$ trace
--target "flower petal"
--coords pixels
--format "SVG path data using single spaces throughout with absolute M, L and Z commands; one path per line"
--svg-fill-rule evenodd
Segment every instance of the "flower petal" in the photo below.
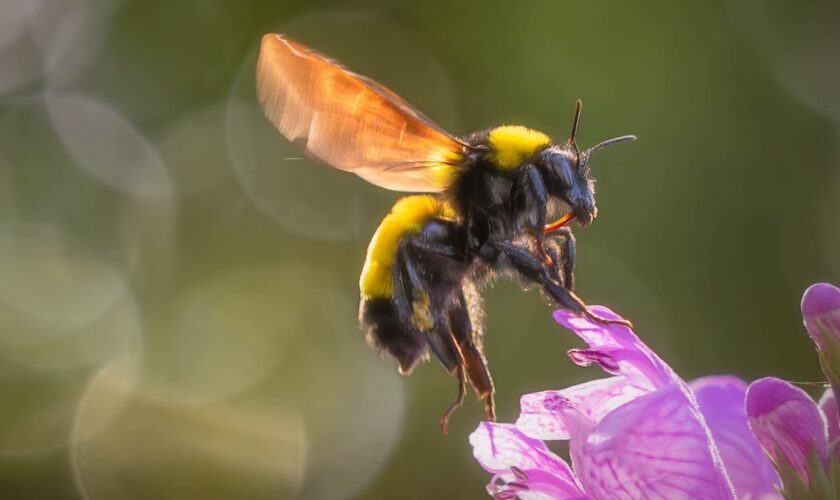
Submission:
M 628 328 L 620 325 L 606 325 L 563 311 L 556 311 L 555 320 L 572 330 L 590 345 L 588 349 L 570 351 L 573 362 L 584 365 L 597 362 L 606 372 L 623 376 L 628 383 L 644 394 L 609 411 L 579 410 L 583 405 L 573 404 L 561 411 L 565 416 L 565 426 L 569 430 L 573 461 L 579 479 L 588 493 L 598 498 L 633 498 L 644 492 L 671 498 L 697 498 L 702 491 L 701 498 L 734 498 L 734 490 L 707 425 L 692 392 L 684 381 Z M 601 317 L 609 319 L 622 319 L 603 306 L 591 306 L 589 310 Z M 590 415 L 603 418 L 598 422 L 593 421 Z
M 833 391 L 830 389 L 826 389 L 819 401 L 819 407 L 821 411 L 826 418 L 827 424 L 828 440 L 829 444 L 834 443 L 840 436 L 840 418 L 838 418 L 838 410 Z
M 652 390 L 635 385 L 624 376 L 616 376 L 584 383 L 560 391 L 545 391 L 521 396 L 521 413 L 516 423 L 517 428 L 532 438 L 547 440 L 568 440 L 569 434 L 562 417 L 558 413 L 555 403 L 557 399 L 573 401 L 590 420 L 597 424 L 604 416 L 618 407 Z
M 773 461 L 779 464 L 784 461 L 791 466 L 805 483 L 809 484 L 808 455 L 814 450 L 825 465 L 827 457 L 827 431 L 825 419 L 815 402 L 802 390 L 782 380 L 770 377 L 753 382 L 747 390 L 746 401 L 746 409 L 751 429 L 764 449 Z
M 709 438 L 706 428 L 687 390 L 679 384 L 674 383 L 629 402 L 605 416 L 597 427 L 592 426 L 585 415 L 571 403 L 561 409 L 571 433 L 570 449 L 576 473 L 588 496 L 597 499 L 665 498 L 672 499 L 734 499 L 734 493 Z
M 564 310 L 559 310 L 554 313 L 555 320 L 575 333 L 591 347 L 587 349 L 576 349 L 569 352 L 569 356 L 576 364 L 585 366 L 594 363 L 598 364 L 607 372 L 616 375 L 623 375 L 635 385 L 652 389 L 665 386 L 677 378 L 673 371 L 627 327 L 618 324 L 604 325 Z M 620 319 L 622 318 L 604 306 L 589 306 L 592 312 L 606 319 Z
M 549 450 L 542 441 L 528 437 L 512 425 L 483 422 L 470 436 L 474 456 L 487 471 L 499 475 L 507 487 L 514 490 L 516 494 L 523 498 L 549 498 L 568 499 L 583 498 L 583 493 L 567 463 Z M 488 488 L 494 494 L 501 493 L 496 482 L 495 476 Z M 522 484 L 526 489 L 516 488 Z
M 819 283 L 811 286 L 804 292 L 801 306 L 804 322 L 808 333 L 818 346 L 818 352 L 821 368 L 834 392 L 840 395 L 840 289 L 830 284 L 824 283 Z
M 577 486 L 571 487 L 564 483 L 559 483 L 554 475 L 538 469 L 517 469 L 504 474 L 496 474 L 487 487 L 488 493 L 495 498 L 501 500 L 506 498 L 520 500 L 587 500 L 586 496 Z
M 727 376 L 710 376 L 691 381 L 690 386 L 694 392 L 701 411 L 712 434 L 739 499 L 759 499 L 782 498 L 777 489 L 781 483 L 777 473 L 749 428 L 745 405 L 747 384 L 737 377 Z
M 828 283 L 820 283 L 810 286 L 804 293 L 801 305 L 802 314 L 808 333 L 821 348 L 825 346 L 822 336 L 826 333 L 832 336 L 836 342 L 840 342 L 840 289 Z

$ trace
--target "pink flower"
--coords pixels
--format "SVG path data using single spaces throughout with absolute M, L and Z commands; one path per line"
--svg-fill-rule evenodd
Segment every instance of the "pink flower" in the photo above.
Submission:
M 802 390 L 778 378 L 765 378 L 752 383 L 747 392 L 746 406 L 751 428 L 781 476 L 785 494 L 791 498 L 833 498 L 840 487 L 840 434 L 836 401 L 837 390 L 840 384 L 840 289 L 830 284 L 820 283 L 809 287 L 802 299 L 802 313 L 807 332 L 815 342 L 822 369 L 831 388 L 825 391 L 818 405 Z
M 769 377 L 752 383 L 747 392 L 746 407 L 753 432 L 779 472 L 786 492 L 793 498 L 810 497 L 817 492 L 825 493 L 824 498 L 834 498 L 827 492 L 833 489 L 828 482 L 828 436 L 826 418 L 815 402 L 802 390 L 781 379 Z
M 814 340 L 820 349 L 825 350 L 831 346 L 840 343 L 840 289 L 828 283 L 819 283 L 813 285 L 806 290 L 803 296 L 801 307 L 803 317 L 807 332 Z
M 547 499 L 591 498 L 596 499 L 652 498 L 733 499 L 781 498 L 776 489 L 780 481 L 749 429 L 744 404 L 746 384 L 734 377 L 710 377 L 687 384 L 627 327 L 599 324 L 560 310 L 554 318 L 582 338 L 590 347 L 569 351 L 570 359 L 580 365 L 596 364 L 613 376 L 560 390 L 524 395 L 521 402 L 521 414 L 515 425 L 483 422 L 470 437 L 475 456 L 483 467 L 494 474 L 487 491 L 498 498 Z M 568 440 L 572 467 L 546 447 L 546 440 Z M 593 307 L 595 313 L 606 318 L 620 318 L 607 308 Z
M 802 313 L 806 330 L 816 344 L 821 367 L 835 395 L 840 388 L 840 289 L 831 284 L 819 283 L 811 286 L 804 293 L 801 305 Z M 838 416 L 831 414 L 829 418 L 836 419 Z
M 823 371 L 831 388 L 824 393 L 819 403 L 820 410 L 827 421 L 828 442 L 838 455 L 836 459 L 840 462 L 840 444 L 836 444 L 840 436 L 840 427 L 838 423 L 837 393 L 840 388 L 840 316 L 840 289 L 833 285 L 825 283 L 818 283 L 808 288 L 803 296 L 801 307 L 806 330 L 816 343 L 819 357 Z

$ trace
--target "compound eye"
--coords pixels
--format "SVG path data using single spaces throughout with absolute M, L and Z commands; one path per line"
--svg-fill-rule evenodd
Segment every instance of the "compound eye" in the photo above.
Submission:
M 568 190 L 572 188 L 573 182 L 573 173 L 571 165 L 567 158 L 562 155 L 557 154 L 552 156 L 551 160 L 554 172 L 563 189 Z

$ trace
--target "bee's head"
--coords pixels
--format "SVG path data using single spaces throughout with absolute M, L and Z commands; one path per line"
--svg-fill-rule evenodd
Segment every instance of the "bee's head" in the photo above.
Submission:
M 566 144 L 549 146 L 540 153 L 542 172 L 550 196 L 558 198 L 569 205 L 575 217 L 582 226 L 589 225 L 597 215 L 597 209 L 595 201 L 594 184 L 589 163 L 592 153 L 611 145 L 621 142 L 635 140 L 635 136 L 629 135 L 606 140 L 584 151 L 580 151 L 575 141 L 576 133 L 581 111 L 581 101 L 578 99 L 571 134 Z

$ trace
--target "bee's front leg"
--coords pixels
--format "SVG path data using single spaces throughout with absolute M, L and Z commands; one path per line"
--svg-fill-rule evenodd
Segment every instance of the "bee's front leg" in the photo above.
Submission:
M 579 314 L 583 314 L 586 309 L 585 303 L 562 284 L 562 280 L 555 269 L 545 263 L 543 259 L 536 255 L 528 248 L 517 245 L 508 241 L 495 241 L 490 243 L 494 248 L 506 256 L 508 260 L 521 277 L 528 281 L 538 284 L 546 294 L 563 307 Z
M 569 227 L 564 227 L 557 230 L 550 235 L 551 239 L 546 242 L 545 247 L 546 254 L 552 259 L 555 268 L 559 273 L 565 287 L 570 290 L 574 291 L 575 287 L 575 279 L 574 272 L 576 264 L 576 244 L 574 235 Z
M 539 285 L 543 291 L 547 295 L 562 307 L 602 324 L 619 324 L 633 329 L 632 323 L 625 320 L 613 320 L 601 317 L 589 310 L 585 302 L 572 291 L 562 284 L 562 279 L 554 268 L 545 264 L 544 260 L 535 255 L 526 248 L 521 247 L 507 241 L 495 241 L 487 243 L 493 246 L 507 257 L 509 261 L 522 277 Z
M 550 265 L 550 258 L 545 252 L 543 247 L 545 235 L 544 231 L 547 215 L 548 193 L 543 179 L 537 167 L 529 164 L 522 167 L 520 182 L 521 189 L 516 198 L 517 209 L 526 216 L 524 226 L 527 232 L 534 240 L 538 255 L 542 256 Z

